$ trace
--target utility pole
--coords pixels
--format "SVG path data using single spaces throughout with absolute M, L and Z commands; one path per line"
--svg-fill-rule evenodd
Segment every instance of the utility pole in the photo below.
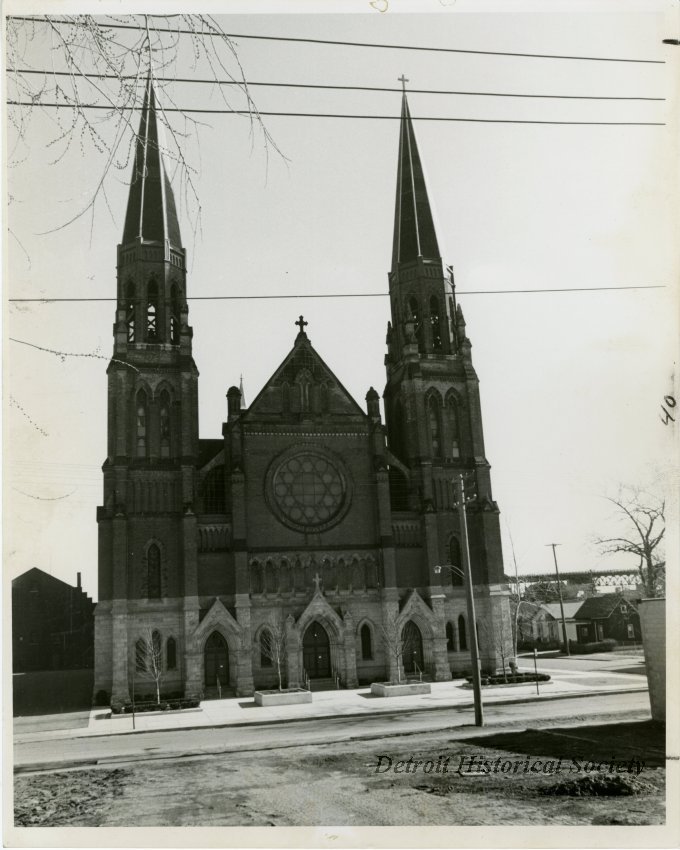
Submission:
M 461 550 L 465 580 L 466 598 L 469 624 L 474 700 L 475 725 L 480 727 L 484 725 L 479 652 L 477 633 L 477 629 L 470 559 L 466 509 L 463 474 L 459 474 L 457 482 L 456 493 L 462 545 Z
M 556 547 L 562 544 L 553 543 L 545 545 L 552 547 L 556 574 L 558 590 L 561 614 L 564 646 L 565 655 L 570 656 L 569 642 L 568 640 L 562 593 L 561 583 L 556 555 Z

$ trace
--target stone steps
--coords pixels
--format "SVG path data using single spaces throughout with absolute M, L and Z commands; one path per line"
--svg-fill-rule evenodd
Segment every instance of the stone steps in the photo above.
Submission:
M 328 678 L 310 679 L 310 688 L 312 692 L 334 690 L 336 689 L 336 682 L 334 678 Z

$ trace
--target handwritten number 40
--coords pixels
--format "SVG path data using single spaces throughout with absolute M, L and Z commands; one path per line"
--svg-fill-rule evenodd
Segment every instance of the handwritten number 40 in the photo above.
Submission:
M 660 417 L 664 425 L 667 425 L 670 421 L 674 422 L 675 420 L 667 408 L 663 405 L 661 405 L 664 416 Z M 677 403 L 675 398 L 671 395 L 664 396 L 664 403 L 671 409 L 675 407 Z

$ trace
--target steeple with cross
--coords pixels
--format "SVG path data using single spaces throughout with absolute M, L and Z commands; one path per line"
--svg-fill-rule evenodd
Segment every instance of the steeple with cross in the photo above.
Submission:
M 398 79 L 402 84 L 402 88 L 403 94 L 406 94 L 406 83 L 410 81 L 408 77 L 407 79 L 403 73 L 402 74 Z
M 298 320 L 294 324 L 298 326 L 299 330 L 298 336 L 302 335 L 306 337 L 305 328 L 308 324 L 308 322 L 304 320 L 304 316 L 300 315 Z

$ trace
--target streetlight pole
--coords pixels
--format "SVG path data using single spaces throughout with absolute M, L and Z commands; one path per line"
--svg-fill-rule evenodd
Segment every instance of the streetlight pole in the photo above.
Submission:
M 565 655 L 570 656 L 569 642 L 568 640 L 562 593 L 561 583 L 556 555 L 556 547 L 561 544 L 554 543 L 545 545 L 552 547 L 556 574 L 558 590 L 561 614 L 564 646 Z
M 470 626 L 470 638 L 475 719 L 475 726 L 484 726 L 483 708 L 481 684 L 481 675 L 477 634 L 477 625 L 474 600 L 470 559 L 464 484 L 463 474 L 459 474 L 456 484 L 457 501 L 461 538 L 461 551 L 462 555 L 468 619 Z

